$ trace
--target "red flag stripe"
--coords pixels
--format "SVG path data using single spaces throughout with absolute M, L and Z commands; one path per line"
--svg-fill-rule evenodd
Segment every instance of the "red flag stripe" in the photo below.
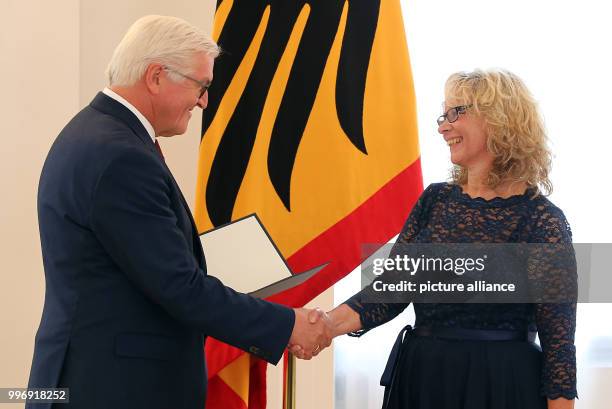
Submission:
M 293 271 L 304 271 L 315 266 L 310 265 L 312 259 L 327 260 L 336 260 L 304 284 L 271 297 L 272 301 L 296 307 L 304 305 L 358 266 L 363 261 L 361 245 L 365 243 L 386 243 L 399 232 L 411 209 L 423 190 L 420 160 L 417 160 L 386 184 L 376 193 L 351 213 L 302 248 L 287 260 Z M 364 220 L 370 221 L 364 224 Z
M 241 409 L 249 409 L 243 400 L 219 377 L 217 376 L 211 378 L 209 376 L 208 385 L 208 393 L 205 407 L 208 408 Z M 214 394 L 209 392 L 214 391 Z

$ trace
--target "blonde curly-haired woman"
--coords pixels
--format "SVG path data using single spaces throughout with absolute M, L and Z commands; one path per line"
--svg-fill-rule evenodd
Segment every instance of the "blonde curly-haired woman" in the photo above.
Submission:
M 522 81 L 516 75 L 504 70 L 478 70 L 452 74 L 446 82 L 444 112 L 437 120 L 439 131 L 449 148 L 453 169 L 451 182 L 432 184 L 425 190 L 412 211 L 398 239 L 400 243 L 571 243 L 571 231 L 562 211 L 546 198 L 553 188 L 548 177 L 552 157 L 547 147 L 543 123 L 534 100 Z M 574 338 L 577 306 L 574 302 L 560 303 L 504 304 L 449 304 L 415 303 L 416 323 L 409 331 L 399 338 L 390 361 L 392 375 L 387 381 L 384 406 L 389 408 L 450 409 L 537 409 L 571 409 L 577 394 Z M 408 303 L 368 303 L 364 301 L 372 291 L 371 286 L 366 288 L 329 313 L 337 335 L 349 333 L 359 336 L 397 316 Z M 533 341 L 537 330 L 541 349 Z

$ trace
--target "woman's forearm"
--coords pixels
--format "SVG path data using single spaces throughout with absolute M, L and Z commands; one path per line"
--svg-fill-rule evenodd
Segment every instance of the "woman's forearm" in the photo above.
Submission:
M 362 328 L 362 326 L 359 314 L 345 304 L 342 304 L 327 313 L 328 314 L 333 326 L 332 332 L 334 337 L 356 331 Z

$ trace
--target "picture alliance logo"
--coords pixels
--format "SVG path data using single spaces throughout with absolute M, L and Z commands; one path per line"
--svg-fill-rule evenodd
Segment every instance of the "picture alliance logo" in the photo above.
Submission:
M 411 257 L 407 255 L 396 255 L 395 257 L 385 258 L 375 258 L 373 261 L 373 273 L 378 276 L 387 271 L 402 271 L 414 275 L 421 271 L 428 272 L 437 271 L 452 272 L 459 276 L 472 271 L 482 272 L 485 267 L 485 263 L 487 255 L 477 258 L 468 257 L 464 258 L 460 257 L 455 258 L 427 257 L 424 254 L 419 257 Z

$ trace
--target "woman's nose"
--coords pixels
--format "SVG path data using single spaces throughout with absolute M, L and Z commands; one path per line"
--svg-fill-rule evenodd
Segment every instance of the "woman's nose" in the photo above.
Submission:
M 438 132 L 443 135 L 444 133 L 449 132 L 452 127 L 452 126 L 446 119 L 445 121 L 441 123 L 438 127 Z

